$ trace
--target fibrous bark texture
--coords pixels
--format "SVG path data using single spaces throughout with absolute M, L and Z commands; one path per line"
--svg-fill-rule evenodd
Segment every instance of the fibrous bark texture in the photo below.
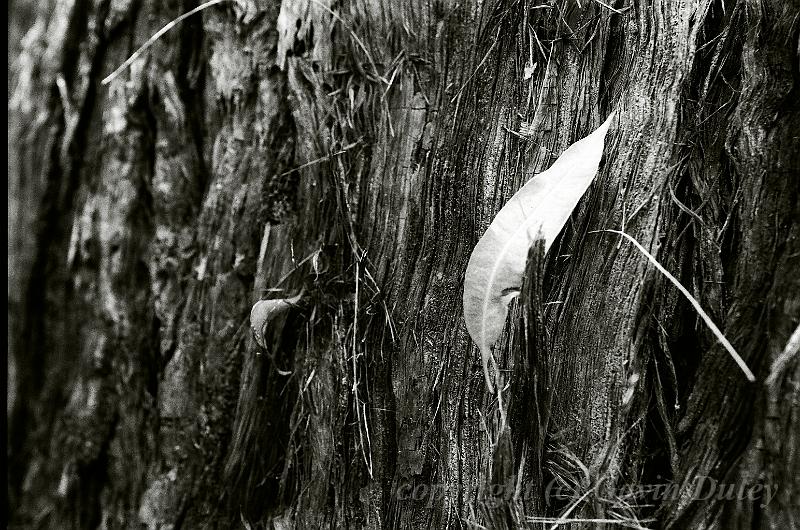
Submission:
M 794 528 L 800 503 L 800 360 L 790 340 L 800 317 L 800 6 L 798 0 L 507 0 L 431 1 L 233 0 L 213 5 L 175 27 L 107 85 L 100 82 L 163 25 L 199 4 L 191 0 L 17 0 L 9 5 L 9 490 L 13 528 L 503 528 L 532 527 Z M 533 246 L 521 298 L 495 351 L 505 385 L 497 395 L 488 392 L 461 314 L 463 275 L 470 252 L 498 209 L 527 180 L 548 167 L 567 146 L 596 127 L 616 109 L 598 177 L 547 256 Z M 629 243 L 604 229 L 623 230 L 641 242 L 700 302 L 757 375 L 751 384 L 680 293 Z M 248 313 L 256 300 L 301 296 L 266 325 L 263 348 L 252 337 Z

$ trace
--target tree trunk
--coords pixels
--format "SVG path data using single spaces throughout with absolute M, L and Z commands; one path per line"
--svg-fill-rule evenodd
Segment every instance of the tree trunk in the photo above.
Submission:
M 800 9 L 799 0 L 558 0 L 428 1 L 234 0 L 213 5 L 180 23 L 106 86 L 100 82 L 161 27 L 198 4 L 192 0 L 53 0 L 35 3 L 17 0 L 9 6 L 9 491 L 13 528 L 549 528 L 554 523 L 572 527 L 795 528 L 800 510 L 800 360 L 789 340 L 800 319 Z M 598 126 L 615 109 L 599 175 L 548 254 L 533 246 L 522 292 L 495 352 L 506 387 L 497 395 L 486 390 L 478 353 L 462 323 L 462 286 L 468 255 L 498 209 L 527 179 L 547 168 L 566 147 Z M 603 229 L 623 230 L 641 242 L 692 293 L 757 375 L 751 384 L 687 301 L 630 243 Z M 300 296 L 297 303 L 268 322 L 261 347 L 255 342 L 248 315 L 256 300 Z

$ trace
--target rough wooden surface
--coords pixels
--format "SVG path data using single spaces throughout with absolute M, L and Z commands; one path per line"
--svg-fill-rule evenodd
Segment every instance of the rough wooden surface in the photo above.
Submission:
M 9 484 L 13 527 L 38 528 L 282 528 L 539 527 L 532 517 L 559 517 L 572 503 L 546 496 L 554 479 L 583 495 L 570 517 L 638 521 L 646 527 L 788 528 L 796 524 L 799 491 L 798 360 L 792 359 L 771 387 L 763 384 L 800 317 L 800 144 L 799 3 L 795 0 L 572 1 L 423 1 L 238 0 L 210 8 L 165 35 L 129 70 L 104 87 L 101 80 L 165 23 L 198 4 L 191 1 L 55 0 L 13 3 L 10 35 L 25 36 L 9 50 Z M 533 251 L 522 302 L 515 306 L 498 353 L 508 384 L 500 400 L 486 392 L 478 356 L 461 318 L 461 290 L 468 254 L 496 211 L 524 182 L 605 118 L 618 109 L 600 175 L 546 259 Z M 644 244 L 693 292 L 756 373 L 759 382 L 750 385 L 683 298 L 624 240 L 594 230 L 623 229 Z M 761 500 L 691 499 L 695 481 L 703 476 L 727 483 L 778 484 L 780 494 L 764 507 Z M 252 340 L 248 318 L 251 304 L 264 297 L 285 298 L 303 292 L 299 303 L 267 328 L 265 350 Z M 678 493 L 652 507 L 621 494 L 627 486 L 672 483 Z M 532 491 L 532 495 L 486 499 L 494 491 Z

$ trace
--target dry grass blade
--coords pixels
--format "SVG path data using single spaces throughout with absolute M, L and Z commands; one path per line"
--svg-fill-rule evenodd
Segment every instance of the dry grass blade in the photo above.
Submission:
M 101 85 L 107 85 L 125 70 L 162 36 L 184 20 L 189 17 L 203 10 L 218 4 L 231 1 L 233 0 L 210 0 L 181 15 L 167 24 L 152 36 L 123 63 L 109 75 L 101 81 Z
M 753 373 L 742 358 L 706 312 L 702 308 L 699 303 L 686 288 L 649 253 L 641 244 L 628 234 L 624 232 L 616 230 L 607 229 L 589 233 L 597 233 L 602 232 L 618 234 L 624 237 L 634 245 L 657 269 L 660 272 L 685 296 L 708 327 L 714 334 L 744 373 L 748 380 L 752 382 L 756 381 Z
M 623 14 L 623 11 L 621 11 L 600 0 L 594 0 L 595 2 L 617 14 Z
M 797 355 L 800 350 L 800 324 L 792 334 L 783 351 L 773 363 L 771 367 L 770 374 L 766 381 L 766 385 L 771 386 L 777 381 L 784 371 L 791 359 Z

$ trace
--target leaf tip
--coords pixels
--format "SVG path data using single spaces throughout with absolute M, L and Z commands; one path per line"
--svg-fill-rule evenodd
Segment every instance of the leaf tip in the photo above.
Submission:
M 480 348 L 482 357 L 482 363 L 485 380 L 489 392 L 493 394 L 495 391 L 489 369 L 489 364 L 491 363 L 496 373 L 497 370 L 497 364 L 491 351 L 491 347 L 483 344 Z

